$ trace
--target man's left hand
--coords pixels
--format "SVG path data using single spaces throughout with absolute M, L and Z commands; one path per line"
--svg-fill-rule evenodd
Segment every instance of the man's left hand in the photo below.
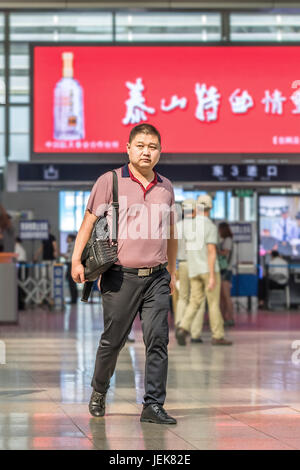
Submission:
M 170 295 L 171 295 L 175 292 L 176 286 L 176 273 L 170 273 L 171 279 L 169 286 L 170 284 Z

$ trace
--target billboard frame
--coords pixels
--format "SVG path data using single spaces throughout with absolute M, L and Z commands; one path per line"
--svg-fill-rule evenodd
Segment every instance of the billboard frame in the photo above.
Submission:
M 111 43 L 101 42 L 69 42 L 71 41 L 53 43 L 53 42 L 29 42 L 30 66 L 30 90 L 29 97 L 30 119 L 30 160 L 35 159 L 35 161 L 56 157 L 63 157 L 67 158 L 71 156 L 97 158 L 101 157 L 105 158 L 114 157 L 124 158 L 126 151 L 124 147 L 124 152 L 58 152 L 34 152 L 34 113 L 33 106 L 34 74 L 34 51 L 35 47 L 127 47 L 221 47 L 228 47 L 232 48 L 237 47 L 300 47 L 300 42 L 291 42 L 283 41 L 279 44 L 275 42 L 255 42 L 251 43 L 247 42 L 233 42 L 228 40 L 223 42 L 222 41 L 202 43 L 204 42 L 137 42 L 129 44 L 128 42 L 115 42 Z M 210 152 L 212 153 L 202 152 L 193 153 L 187 152 L 183 153 L 161 152 L 166 157 L 200 157 L 204 158 L 225 157 L 233 157 L 263 159 L 276 158 L 300 158 L 300 151 L 291 153 L 281 152 L 256 153 L 242 152 Z

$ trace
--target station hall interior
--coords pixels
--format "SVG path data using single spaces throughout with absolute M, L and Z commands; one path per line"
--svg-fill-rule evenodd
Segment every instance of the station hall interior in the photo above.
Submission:
M 127 1 L 26 1 L 0 1 L 0 450 L 300 450 L 300 399 L 300 126 L 300 75 L 298 67 L 300 50 L 300 1 L 248 1 Z M 130 130 L 141 122 L 154 125 L 161 133 L 162 151 L 156 171 L 173 184 L 177 215 L 181 220 L 184 201 L 199 201 L 207 194 L 213 203 L 209 215 L 218 232 L 217 250 L 221 250 L 221 227 L 224 222 L 231 235 L 230 256 L 226 266 L 231 278 L 224 278 L 231 300 L 231 308 L 219 298 L 226 337 L 233 345 L 214 347 L 208 305 L 205 300 L 198 333 L 187 338 L 184 348 L 177 336 L 176 313 L 183 283 L 179 278 L 180 257 L 178 253 L 176 289 L 169 299 L 169 361 L 166 408 L 178 423 L 174 426 L 140 423 L 145 374 L 145 348 L 139 315 L 120 354 L 107 396 L 106 417 L 93 419 L 88 409 L 96 350 L 104 328 L 101 292 L 95 283 L 88 303 L 81 301 L 83 285 L 72 282 L 71 259 L 75 239 L 82 223 L 95 180 L 110 170 L 128 167 L 127 143 Z

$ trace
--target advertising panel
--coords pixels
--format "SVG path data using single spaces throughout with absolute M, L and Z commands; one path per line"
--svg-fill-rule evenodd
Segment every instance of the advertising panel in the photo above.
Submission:
M 260 256 L 264 256 L 271 253 L 272 250 L 278 251 L 283 257 L 300 257 L 300 196 L 284 195 L 265 195 L 259 197 L 259 210 L 260 242 Z
M 119 153 L 124 152 L 130 129 L 137 124 L 145 122 L 155 125 L 162 134 L 162 151 L 171 154 L 253 154 L 300 153 L 300 81 L 299 68 L 300 46 L 151 46 L 37 45 L 32 48 L 33 81 L 32 86 L 32 153 L 37 154 L 84 154 Z

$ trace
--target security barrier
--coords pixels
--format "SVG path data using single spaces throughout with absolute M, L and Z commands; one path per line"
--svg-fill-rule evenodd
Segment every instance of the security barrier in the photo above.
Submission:
M 21 292 L 25 306 L 35 306 L 45 304 L 52 308 L 63 308 L 64 302 L 64 277 L 63 273 L 64 266 L 61 264 L 57 264 L 50 261 L 41 263 L 18 263 L 18 286 Z

